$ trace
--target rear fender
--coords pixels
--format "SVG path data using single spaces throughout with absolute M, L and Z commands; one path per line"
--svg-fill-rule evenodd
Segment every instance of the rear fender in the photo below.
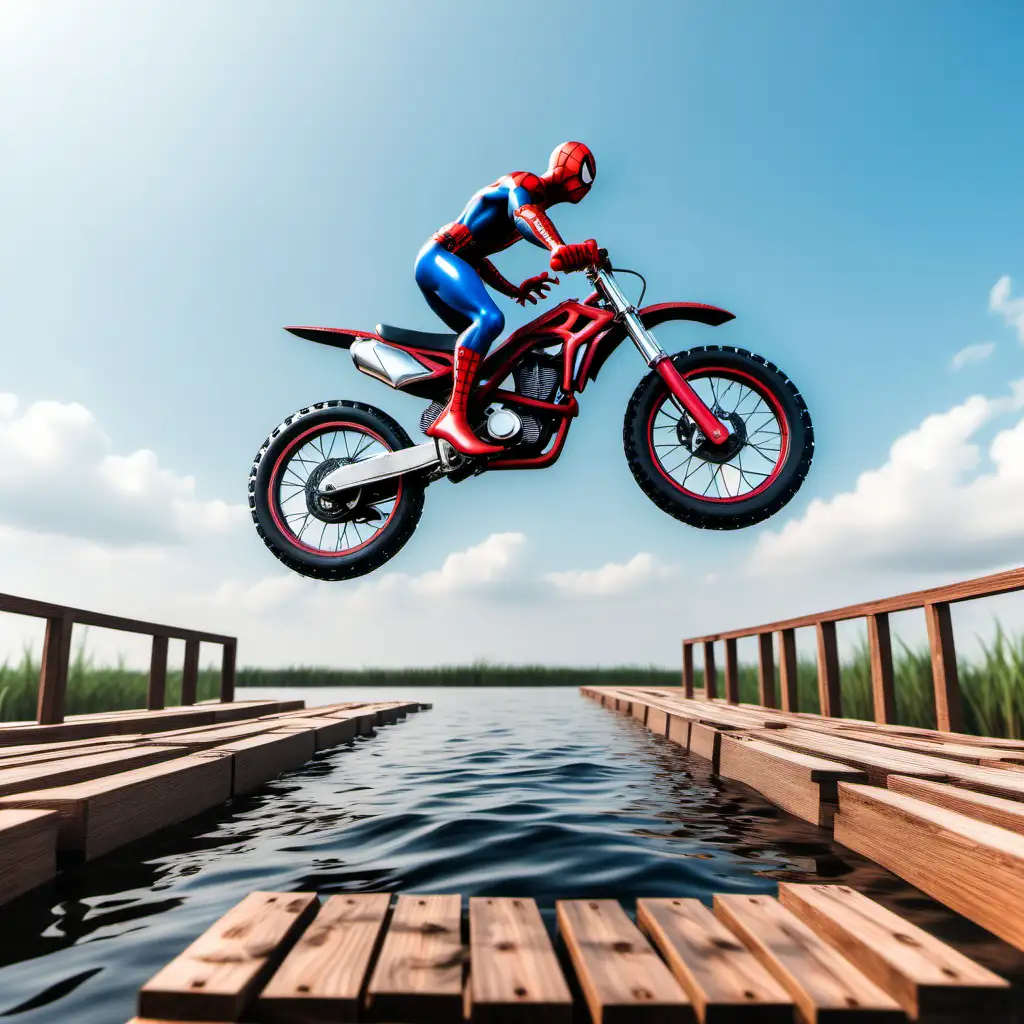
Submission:
M 734 314 L 722 308 L 706 304 L 689 302 L 667 302 L 644 307 L 637 312 L 641 321 L 649 330 L 665 322 L 676 320 L 687 320 L 701 323 L 711 326 L 718 326 L 735 318 Z M 599 351 L 595 353 L 587 374 L 589 380 L 595 379 L 607 358 L 627 336 L 624 324 L 617 323 L 601 338 Z
M 291 326 L 283 328 L 297 337 L 338 348 L 348 349 L 354 341 L 360 338 L 377 338 L 376 333 L 356 330 L 309 326 Z

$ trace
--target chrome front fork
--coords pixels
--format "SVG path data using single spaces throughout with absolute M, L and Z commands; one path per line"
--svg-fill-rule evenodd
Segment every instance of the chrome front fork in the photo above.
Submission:
M 638 315 L 635 308 L 628 300 L 619 287 L 613 275 L 603 268 L 595 268 L 587 274 L 593 283 L 597 286 L 623 323 L 630 337 L 650 368 L 667 355 L 650 332 L 645 328 Z

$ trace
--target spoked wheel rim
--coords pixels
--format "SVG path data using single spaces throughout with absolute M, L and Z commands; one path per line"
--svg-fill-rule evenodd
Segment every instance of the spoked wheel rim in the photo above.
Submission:
M 363 549 L 381 535 L 393 519 L 402 499 L 402 480 L 398 479 L 394 494 L 375 500 L 372 496 L 361 504 L 359 492 L 345 494 L 347 501 L 328 503 L 317 495 L 319 481 L 335 468 L 394 450 L 379 434 L 359 423 L 341 420 L 316 425 L 298 435 L 279 455 L 271 472 L 268 487 L 268 502 L 276 527 L 290 544 L 308 553 L 327 558 L 343 558 Z
M 647 430 L 651 459 L 661 475 L 677 490 L 696 500 L 720 504 L 743 502 L 762 493 L 778 479 L 785 466 L 790 446 L 789 424 L 777 396 L 760 381 L 742 371 L 722 366 L 712 366 L 681 373 L 708 406 L 730 428 L 730 439 L 724 445 L 713 445 L 702 436 L 690 417 L 678 409 L 667 391 L 654 403 Z

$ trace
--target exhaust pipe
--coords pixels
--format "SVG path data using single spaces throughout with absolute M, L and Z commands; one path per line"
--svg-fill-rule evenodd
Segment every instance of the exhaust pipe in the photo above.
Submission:
M 442 460 L 437 442 L 433 440 L 422 444 L 370 457 L 357 462 L 342 466 L 325 476 L 318 488 L 320 496 L 329 498 L 340 493 L 441 464 Z

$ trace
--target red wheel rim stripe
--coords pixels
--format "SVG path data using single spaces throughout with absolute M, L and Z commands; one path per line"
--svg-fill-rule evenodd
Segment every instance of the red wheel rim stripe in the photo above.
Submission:
M 697 376 L 705 376 L 715 373 L 742 378 L 762 399 L 766 399 L 775 412 L 780 428 L 781 441 L 779 457 L 771 474 L 759 486 L 744 494 L 731 497 L 714 497 L 699 495 L 683 486 L 667 473 L 654 449 L 653 426 L 655 418 L 667 399 L 667 393 L 652 409 L 647 426 L 647 439 L 652 462 L 659 472 L 673 487 L 694 499 L 716 504 L 727 504 L 745 501 L 761 493 L 775 482 L 787 460 L 789 447 L 789 424 L 775 394 L 755 378 L 745 372 L 729 368 L 712 366 L 695 369 L 680 375 L 688 380 Z
M 374 432 L 361 425 L 345 421 L 340 421 L 311 427 L 298 436 L 279 456 L 272 469 L 268 485 L 268 503 L 275 525 L 289 543 L 303 551 L 325 558 L 334 558 L 348 556 L 360 550 L 373 541 L 389 524 L 400 504 L 403 484 L 400 478 L 394 505 L 386 520 L 369 539 L 354 547 L 334 552 L 327 552 L 303 543 L 281 519 L 278 513 L 278 503 L 275 499 L 275 494 L 279 485 L 278 477 L 279 471 L 285 459 L 293 453 L 304 439 L 315 433 L 324 433 L 332 429 L 351 429 L 374 438 L 388 451 L 392 450 L 384 439 Z

